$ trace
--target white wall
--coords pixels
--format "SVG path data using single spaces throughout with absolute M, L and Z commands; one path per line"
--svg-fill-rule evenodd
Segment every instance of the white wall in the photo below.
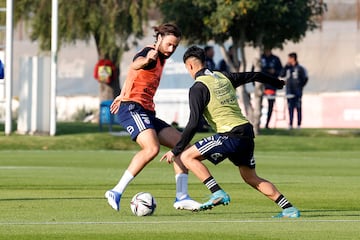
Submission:
M 310 80 L 305 90 L 313 93 L 326 92 L 349 91 L 360 90 L 360 30 L 358 30 L 355 21 L 324 21 L 322 31 L 318 30 L 307 33 L 306 37 L 298 44 L 290 43 L 286 44 L 283 50 L 275 49 L 273 52 L 280 57 L 283 64 L 286 62 L 288 53 L 293 51 L 297 52 L 300 63 L 304 65 L 309 71 Z M 87 44 L 81 41 L 75 45 L 71 45 L 63 46 L 60 50 L 58 58 L 58 69 L 59 79 L 57 85 L 57 94 L 61 96 L 87 95 L 94 96 L 98 96 L 99 90 L 98 83 L 93 78 L 93 69 L 97 59 L 96 48 L 92 40 Z M 179 86 L 179 81 L 184 82 L 182 85 L 190 86 L 192 82 L 182 65 L 182 56 L 186 49 L 186 46 L 180 46 L 165 67 L 161 86 L 165 85 L 172 89 L 175 86 Z M 16 40 L 14 43 L 14 78 L 13 96 L 18 96 L 19 83 L 20 81 L 19 69 L 20 57 L 28 55 L 32 56 L 38 54 L 38 45 L 27 40 Z M 124 54 L 123 60 L 121 64 L 121 81 L 125 79 L 127 73 L 127 69 L 135 53 L 143 46 L 153 43 L 152 31 L 148 31 L 149 35 L 139 42 L 139 46 L 133 48 Z M 249 46 L 246 50 L 246 56 L 249 63 L 255 56 L 256 52 Z M 215 62 L 218 62 L 222 57 L 217 46 L 215 46 Z

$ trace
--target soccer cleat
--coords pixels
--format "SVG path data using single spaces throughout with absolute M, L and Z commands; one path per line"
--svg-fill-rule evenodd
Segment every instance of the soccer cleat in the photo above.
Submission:
M 180 200 L 176 198 L 173 206 L 174 206 L 175 209 L 182 210 L 198 211 L 200 208 L 201 204 L 192 199 L 188 196 L 187 197 Z
M 274 218 L 296 218 L 300 217 L 300 212 L 297 208 L 293 207 L 288 207 L 290 208 L 283 209 L 283 211 L 277 215 L 275 216 L 272 217 Z
M 117 192 L 110 190 L 105 193 L 105 197 L 106 199 L 107 197 L 108 203 L 111 207 L 117 211 L 119 211 L 120 207 L 120 202 L 121 194 Z
M 230 197 L 227 193 L 222 190 L 219 190 L 213 193 L 208 201 L 204 203 L 200 206 L 200 210 L 205 210 L 213 208 L 213 207 L 221 204 L 226 205 L 228 205 L 230 202 Z

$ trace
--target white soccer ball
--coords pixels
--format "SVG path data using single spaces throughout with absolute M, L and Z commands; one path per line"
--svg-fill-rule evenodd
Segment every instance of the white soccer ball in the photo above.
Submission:
M 140 192 L 136 194 L 135 194 L 132 199 L 130 203 L 131 210 L 135 216 L 148 216 L 153 214 L 155 210 L 156 206 L 156 202 L 154 198 L 150 193 L 146 192 Z

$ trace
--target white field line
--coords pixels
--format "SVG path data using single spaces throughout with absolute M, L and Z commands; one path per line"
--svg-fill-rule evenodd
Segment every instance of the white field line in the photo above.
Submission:
M 25 150 L 20 149 L 18 150 L 1 150 L 1 153 L 30 153 L 28 152 L 35 153 L 48 153 L 67 152 L 80 152 L 78 153 L 85 152 L 137 152 L 134 150 L 103 150 L 105 149 L 94 150 L 88 149 L 90 150 L 77 150 L 73 149 L 53 150 L 42 150 L 38 149 L 34 150 L 35 149 Z
M 0 166 L 0 170 L 6 170 L 21 169 L 45 169 L 56 168 L 58 167 L 54 167 L 40 166 Z
M 340 219 L 318 220 L 313 220 L 307 219 L 303 220 L 299 219 L 286 219 L 285 221 L 280 219 L 275 220 L 233 220 L 205 221 L 200 220 L 198 221 L 134 221 L 128 222 L 130 221 L 116 222 L 0 222 L 0 226 L 4 226 L 27 225 L 124 225 L 147 224 L 176 224 L 183 223 L 181 224 L 190 223 L 190 224 L 197 223 L 282 223 L 280 224 L 297 222 L 298 223 L 302 222 L 307 223 L 315 223 L 319 222 L 328 223 L 337 223 L 341 222 L 345 223 L 358 222 L 360 223 L 360 219 Z

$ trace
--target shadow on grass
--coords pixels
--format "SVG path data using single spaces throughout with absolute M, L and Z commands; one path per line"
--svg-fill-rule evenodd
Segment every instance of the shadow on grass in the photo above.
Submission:
M 301 210 L 302 216 L 304 216 L 307 218 L 329 217 L 334 217 L 338 216 L 347 217 L 359 217 L 360 215 L 360 209 L 356 210 L 350 209 L 314 209 L 310 210 Z
M 114 133 L 124 131 L 124 130 L 120 125 L 116 124 L 112 125 L 111 128 L 108 124 L 104 125 L 100 128 L 99 124 L 95 123 L 72 122 L 60 122 L 62 123 L 57 123 L 57 135 L 65 135 L 81 133 L 100 133 L 98 132 L 107 133 Z
M 314 128 L 310 128 L 294 129 L 290 130 L 286 129 L 274 129 L 260 129 L 260 135 L 267 136 L 302 136 L 315 137 L 330 136 L 353 137 L 360 137 L 360 129 L 336 129 Z M 111 131 L 108 124 L 103 125 L 101 129 L 98 123 L 71 122 L 58 122 L 56 125 L 56 135 L 66 135 L 86 133 L 96 133 L 102 132 L 104 133 L 109 132 L 115 133 L 122 132 L 125 130 L 118 124 L 113 124 Z M 16 120 L 12 124 L 12 132 L 16 132 L 17 128 Z M 5 127 L 5 123 L 0 123 L 0 132 L 4 132 Z M 209 132 L 205 134 L 214 134 L 213 132 Z
M 90 133 L 99 132 L 99 126 L 95 125 L 96 124 L 91 124 L 79 122 L 72 123 L 68 122 L 70 123 L 58 123 L 57 125 L 57 129 L 56 134 L 59 135 L 73 134 L 80 133 Z

